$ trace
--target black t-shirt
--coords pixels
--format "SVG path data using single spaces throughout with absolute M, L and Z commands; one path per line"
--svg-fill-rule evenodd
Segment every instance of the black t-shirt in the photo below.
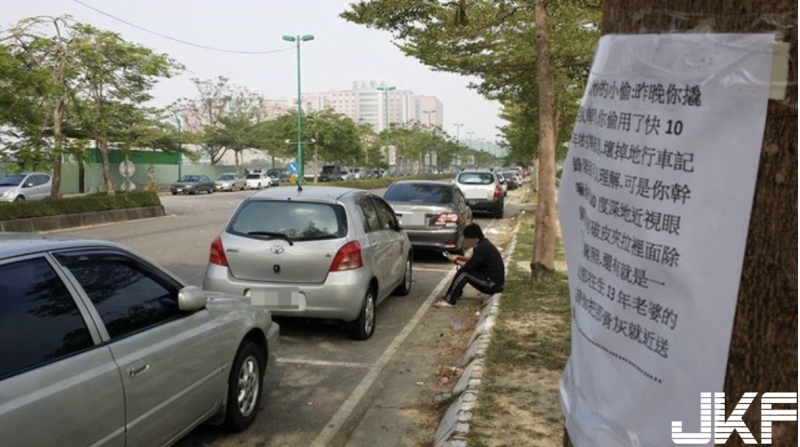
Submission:
M 472 256 L 463 268 L 468 272 L 481 273 L 485 275 L 498 286 L 504 285 L 504 281 L 505 269 L 502 257 L 497 248 L 487 239 L 483 239 L 474 247 Z

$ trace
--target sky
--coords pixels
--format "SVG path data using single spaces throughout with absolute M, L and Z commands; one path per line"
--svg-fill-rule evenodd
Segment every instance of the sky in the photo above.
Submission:
M 378 80 L 420 94 L 437 96 L 444 104 L 444 130 L 455 136 L 458 129 L 452 124 L 461 123 L 460 140 L 467 141 L 467 132 L 473 132 L 473 140 L 497 141 L 497 126 L 504 124 L 498 116 L 500 103 L 487 100 L 466 86 L 477 79 L 449 73 L 436 72 L 404 54 L 393 44 L 389 33 L 350 23 L 339 17 L 352 0 L 223 0 L 79 0 L 106 13 L 152 31 L 196 44 L 232 50 L 259 51 L 289 48 L 292 44 L 281 39 L 282 35 L 313 34 L 316 39 L 302 44 L 302 91 L 313 92 L 350 89 L 353 81 Z M 39 15 L 70 15 L 78 21 L 120 33 L 124 39 L 147 46 L 176 60 L 188 68 L 182 75 L 161 82 L 154 91 L 154 104 L 167 105 L 182 97 L 191 97 L 196 91 L 189 78 L 228 77 L 230 83 L 260 92 L 269 99 L 288 100 L 296 96 L 296 54 L 293 50 L 261 55 L 241 55 L 206 50 L 171 41 L 124 24 L 71 0 L 0 0 L 0 27 L 5 29 L 23 18 Z

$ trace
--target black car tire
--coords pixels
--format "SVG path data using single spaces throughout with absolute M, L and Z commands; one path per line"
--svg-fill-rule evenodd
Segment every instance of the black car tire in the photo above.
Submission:
M 266 359 L 264 350 L 251 341 L 245 340 L 241 345 L 237 353 L 229 375 L 228 383 L 226 415 L 224 425 L 229 430 L 239 432 L 249 427 L 255 418 L 260 408 L 263 392 L 263 382 Z M 249 399 L 251 408 L 245 413 L 239 404 L 239 395 L 243 391 L 246 396 L 252 391 L 255 395 L 250 395 Z M 255 390 L 242 391 L 241 386 L 255 387 Z M 244 379 L 245 385 L 239 385 Z
M 176 195 L 179 193 L 172 191 L 174 192 L 171 192 L 172 195 Z
M 370 288 L 366 292 L 359 316 L 356 320 L 347 323 L 347 329 L 350 337 L 355 340 L 368 340 L 373 334 L 375 329 L 376 291 Z
M 494 217 L 499 219 L 503 218 L 504 214 L 504 206 L 501 202 L 501 205 L 496 209 L 494 213 Z
M 24 196 L 23 195 L 19 195 L 13 200 L 16 202 L 24 202 L 26 200 Z
M 395 289 L 394 294 L 398 296 L 406 296 L 410 294 L 412 284 L 413 280 L 413 259 L 412 254 L 413 253 L 409 252 L 406 259 L 404 270 L 404 274 L 402 282 L 399 286 Z

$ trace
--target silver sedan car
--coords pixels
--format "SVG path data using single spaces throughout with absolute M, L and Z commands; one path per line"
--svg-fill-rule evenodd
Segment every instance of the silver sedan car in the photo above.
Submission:
M 231 191 L 242 190 L 246 190 L 245 179 L 241 177 L 234 173 L 224 173 L 219 176 L 216 180 L 215 185 L 217 191 Z
M 412 247 L 407 235 L 402 231 L 391 207 L 380 198 L 362 190 L 332 187 L 281 187 L 256 193 L 241 203 L 218 238 L 213 241 L 203 286 L 204 290 L 269 299 L 264 293 L 272 293 L 277 297 L 272 300 L 274 315 L 344 320 L 353 339 L 367 340 L 374 332 L 376 306 L 393 293 L 407 296 L 412 284 Z
M 261 405 L 264 371 L 275 360 L 279 331 L 269 312 L 240 297 L 208 296 L 197 287 L 187 286 L 166 270 L 120 246 L 102 241 L 62 240 L 29 235 L 0 234 L 0 437 L 3 446 L 163 446 L 172 444 L 202 422 L 223 423 L 232 430 L 243 430 L 253 421 Z

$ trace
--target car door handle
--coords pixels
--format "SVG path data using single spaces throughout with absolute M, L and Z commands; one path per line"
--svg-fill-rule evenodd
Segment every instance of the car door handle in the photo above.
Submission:
M 150 365 L 148 364 L 145 364 L 141 365 L 136 365 L 129 368 L 128 371 L 130 377 L 133 378 L 138 376 L 149 370 Z

